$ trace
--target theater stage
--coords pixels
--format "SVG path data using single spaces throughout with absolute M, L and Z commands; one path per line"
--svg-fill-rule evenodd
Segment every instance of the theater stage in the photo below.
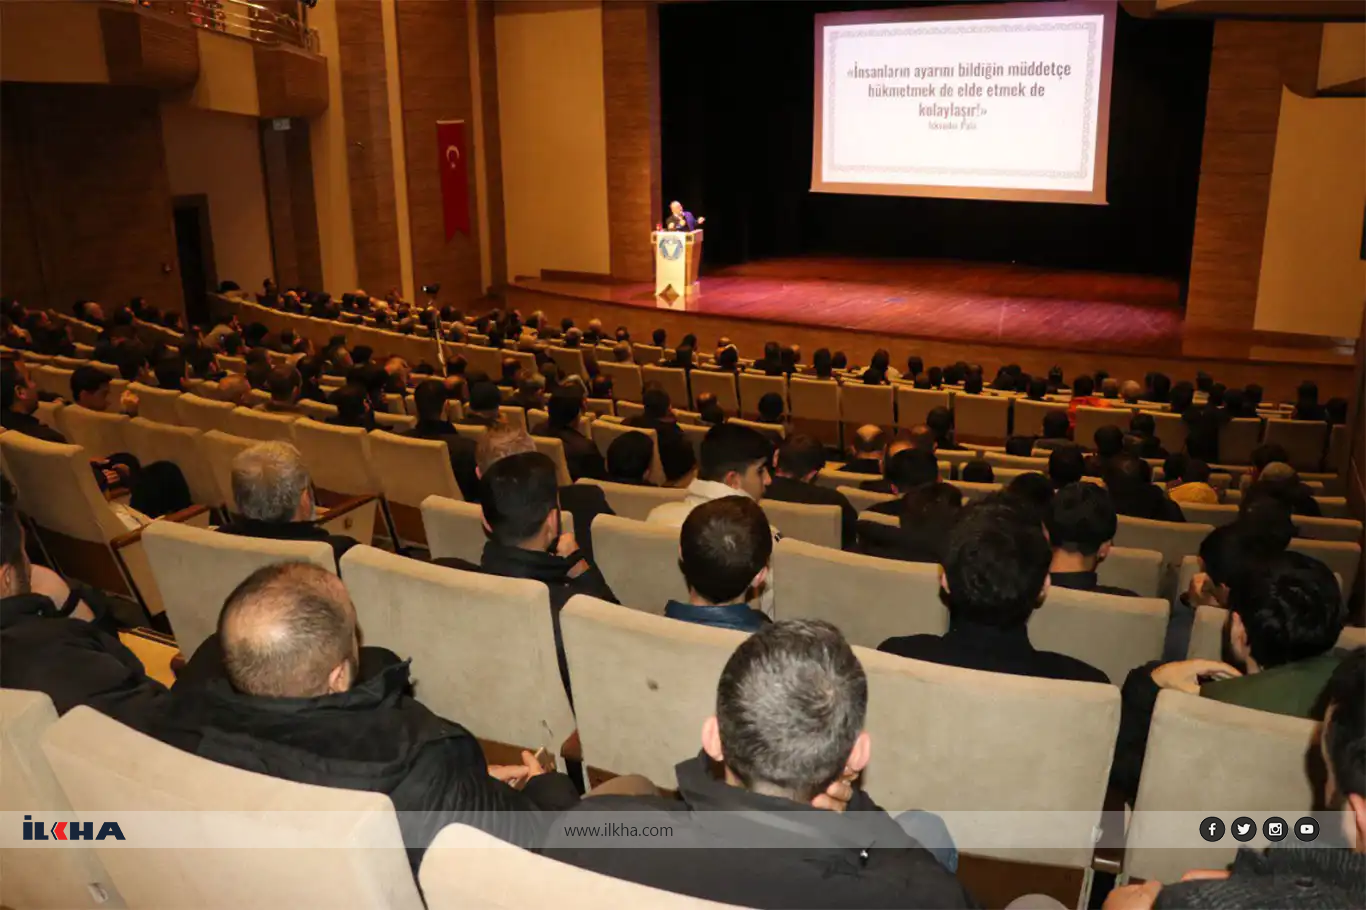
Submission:
M 1032 372 L 1059 363 L 1068 374 L 1101 368 L 1138 376 L 1156 368 L 1183 376 L 1205 368 L 1225 382 L 1269 382 L 1287 395 L 1305 375 L 1314 375 L 1327 388 L 1350 387 L 1352 348 L 1332 339 L 1263 333 L 1201 334 L 1186 327 L 1177 281 L 1147 276 L 1045 269 L 1007 264 L 830 258 L 792 258 L 759 261 L 705 272 L 697 293 L 670 303 L 655 299 L 652 283 L 616 283 L 570 273 L 544 273 L 540 278 L 518 278 L 509 289 L 509 299 L 522 310 L 541 309 L 556 317 L 570 313 L 580 320 L 597 316 L 611 327 L 625 323 L 638 341 L 657 325 L 667 328 L 672 344 L 686 331 L 696 332 L 704 349 L 722 335 L 732 336 L 748 357 L 770 339 L 802 345 L 806 361 L 817 346 L 845 350 L 855 362 L 865 363 L 874 348 L 888 346 L 897 365 L 913 350 L 929 363 L 971 359 L 990 367 L 1016 361 Z M 1264 365 L 1271 375 L 1260 378 L 1257 367 Z M 579 306 L 557 308 L 555 301 Z

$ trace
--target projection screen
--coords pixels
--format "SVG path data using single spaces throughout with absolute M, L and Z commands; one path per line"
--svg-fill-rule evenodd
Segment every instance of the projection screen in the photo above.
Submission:
M 812 192 L 1105 204 L 1111 64 L 1115 12 L 1113 3 L 1072 0 L 1058 3 L 1024 3 L 822 14 L 815 17 L 815 70 Z

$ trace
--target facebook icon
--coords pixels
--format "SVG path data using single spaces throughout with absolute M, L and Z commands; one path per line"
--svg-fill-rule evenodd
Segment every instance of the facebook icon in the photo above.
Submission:
M 1225 833 L 1225 826 L 1221 819 L 1217 817 L 1212 816 L 1204 819 L 1200 825 L 1200 834 L 1202 838 L 1208 842 L 1217 842 L 1222 839 Z

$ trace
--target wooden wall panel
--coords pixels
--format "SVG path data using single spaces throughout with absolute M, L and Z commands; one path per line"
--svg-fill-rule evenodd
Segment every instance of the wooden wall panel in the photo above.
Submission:
M 1218 21 L 1215 28 L 1186 316 L 1188 326 L 1199 331 L 1218 330 L 1250 331 L 1253 327 L 1282 85 L 1304 94 L 1314 93 L 1322 26 L 1314 23 Z
M 194 85 L 199 75 L 198 39 L 194 27 L 182 18 L 164 17 L 160 14 L 133 7 L 106 7 L 99 10 L 106 59 L 111 83 L 152 87 L 164 89 L 184 88 Z
M 401 287 L 401 275 L 391 140 L 390 132 L 382 14 L 379 0 L 346 0 L 335 5 L 340 50 L 337 63 L 340 69 L 346 137 L 347 156 L 358 283 L 371 294 L 382 297 L 390 287 Z M 352 289 L 330 288 L 330 292 L 338 294 Z
M 313 289 L 324 289 L 316 202 L 314 186 L 309 125 L 307 121 L 295 119 L 290 130 L 276 131 L 268 121 L 261 124 L 261 137 L 267 201 L 276 281 L 281 286 L 301 285 Z
M 161 132 L 159 97 L 151 90 L 127 87 L 6 83 L 0 89 L 0 119 L 5 123 L 5 200 L 2 230 L 6 293 L 28 293 L 30 302 L 68 309 L 78 297 L 120 303 L 140 294 L 155 306 L 180 311 L 183 305 L 172 219 L 172 203 Z M 27 256 L 29 261 L 10 262 L 11 255 Z M 36 275 L 42 275 L 42 287 L 33 287 Z M 11 276 L 18 282 L 14 292 L 8 288 Z M 27 242 L 15 232 L 29 232 Z
M 259 115 L 263 118 L 288 117 L 309 117 L 321 114 L 329 104 L 329 93 L 326 61 L 321 57 L 292 47 L 254 45 L 253 52 L 259 98 Z
M 479 68 L 484 139 L 483 145 L 486 182 L 490 264 L 489 287 L 501 289 L 507 282 L 507 254 L 505 209 L 502 187 L 503 183 L 500 121 L 499 117 L 497 65 L 494 0 L 476 0 L 478 64 Z
M 637 0 L 603 3 L 602 15 L 608 203 L 612 277 L 623 280 L 646 281 L 653 279 L 653 251 L 649 241 L 649 230 L 662 216 L 659 97 L 658 24 L 656 3 Z
M 476 194 L 478 190 L 474 160 L 467 161 L 471 231 L 468 236 L 460 234 L 446 242 L 439 155 L 436 145 L 437 120 L 464 120 L 471 159 L 476 150 L 473 143 L 474 102 L 470 72 L 470 28 L 469 5 L 462 0 L 403 0 L 395 5 L 401 67 L 402 117 L 404 125 L 409 215 L 415 285 L 441 283 L 443 300 L 470 302 L 482 294 Z

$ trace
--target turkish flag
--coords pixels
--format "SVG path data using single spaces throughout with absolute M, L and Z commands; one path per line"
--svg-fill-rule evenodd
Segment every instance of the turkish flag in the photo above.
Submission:
M 465 120 L 437 121 L 437 138 L 446 241 L 450 241 L 458 233 L 470 234 L 468 163 Z

